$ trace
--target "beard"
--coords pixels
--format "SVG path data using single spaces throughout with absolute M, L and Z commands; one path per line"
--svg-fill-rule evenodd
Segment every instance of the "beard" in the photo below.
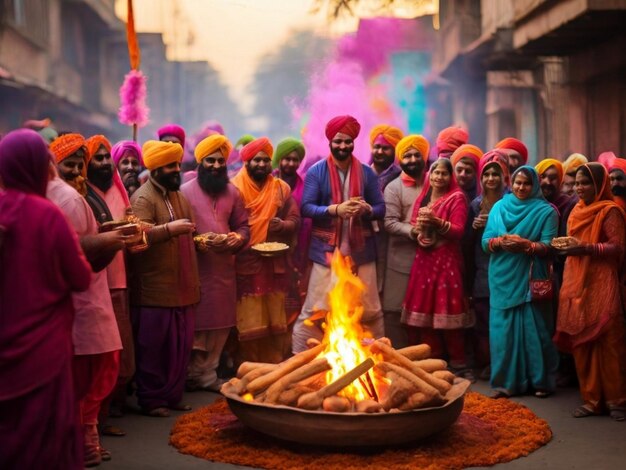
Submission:
M 87 188 L 86 179 L 82 176 L 78 176 L 74 178 L 69 180 L 65 180 L 65 182 L 75 189 L 81 196 L 85 197 L 87 194 Z
M 615 186 L 611 188 L 611 191 L 613 195 L 621 198 L 626 199 L 626 188 L 621 186 Z
M 158 169 L 153 176 L 156 181 L 162 186 L 169 191 L 177 191 L 180 189 L 181 181 L 181 176 L 179 171 L 177 171 L 165 174 Z
M 553 199 L 557 196 L 558 192 L 552 185 L 541 185 L 541 189 L 545 199 L 549 201 Z
M 422 175 L 424 166 L 419 164 L 400 164 L 401 169 L 408 175 L 413 178 L 417 180 Z
M 218 171 L 206 169 L 203 165 L 198 165 L 198 175 L 197 177 L 199 186 L 203 189 L 203 191 L 210 195 L 217 195 L 223 192 L 227 187 L 229 181 L 226 166 L 222 166 Z
M 126 173 L 122 174 L 121 178 L 124 186 L 128 190 L 131 188 L 138 188 L 140 185 L 138 176 L 138 172 L 132 171 L 127 171 Z
M 335 148 L 331 147 L 330 151 L 334 158 L 339 161 L 344 161 L 348 159 L 351 155 L 351 150 L 342 150 L 338 148 Z
M 95 169 L 89 166 L 87 175 L 88 179 L 91 183 L 105 193 L 112 186 L 113 182 L 113 172 L 111 166 L 106 166 Z

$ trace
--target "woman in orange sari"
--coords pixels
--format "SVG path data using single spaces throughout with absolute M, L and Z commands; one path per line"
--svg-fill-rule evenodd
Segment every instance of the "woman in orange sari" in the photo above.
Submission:
M 580 200 L 572 211 L 568 223 L 568 245 L 560 251 L 568 255 L 566 262 L 560 295 L 555 342 L 560 349 L 573 354 L 584 404 L 573 411 L 573 416 L 577 418 L 600 414 L 606 410 L 614 420 L 623 421 L 626 417 L 626 334 L 620 291 L 620 275 L 622 270 L 626 232 L 625 214 L 613 200 L 610 190 L 608 174 L 603 166 L 597 163 L 588 163 L 576 170 L 575 187 Z

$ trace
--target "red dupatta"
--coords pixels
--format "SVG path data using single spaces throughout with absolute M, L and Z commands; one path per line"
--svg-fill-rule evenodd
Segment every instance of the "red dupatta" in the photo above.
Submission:
M 453 174 L 451 174 L 450 183 L 445 194 L 432 204 L 430 207 L 434 215 L 448 221 L 451 214 L 451 210 L 456 204 L 457 199 L 460 197 L 465 199 L 465 195 L 460 188 Z M 415 202 L 411 219 L 411 224 L 415 225 L 422 202 L 429 195 L 431 187 L 430 184 L 430 170 L 426 175 L 423 187 Z
M 349 183 L 348 194 L 350 198 L 355 197 L 361 197 L 363 194 L 363 184 L 364 178 L 362 165 L 359 160 L 352 155 L 349 170 Z M 333 156 L 329 155 L 326 160 L 329 173 L 330 184 L 332 203 L 337 204 L 344 202 L 343 195 L 343 186 Z M 355 251 L 363 250 L 364 244 L 363 224 L 360 218 L 351 218 L 349 226 L 349 239 L 351 248 Z M 331 245 L 337 246 L 340 242 L 341 237 L 342 221 L 340 218 L 335 218 L 333 222 L 334 223 L 335 233 L 333 237 L 330 241 Z

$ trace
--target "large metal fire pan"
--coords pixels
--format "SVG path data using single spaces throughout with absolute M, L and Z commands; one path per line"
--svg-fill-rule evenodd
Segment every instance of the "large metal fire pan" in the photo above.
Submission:
M 232 411 L 244 424 L 258 431 L 280 439 L 307 444 L 330 446 L 382 446 L 402 444 L 419 440 L 443 430 L 453 424 L 462 412 L 465 394 L 470 384 L 468 380 L 457 378 L 452 388 L 446 396 L 447 402 L 443 406 L 397 412 L 372 414 L 364 413 L 340 413 L 320 411 L 311 411 L 285 406 L 277 406 L 260 403 L 244 401 L 241 397 L 224 387 L 221 391 L 225 396 Z

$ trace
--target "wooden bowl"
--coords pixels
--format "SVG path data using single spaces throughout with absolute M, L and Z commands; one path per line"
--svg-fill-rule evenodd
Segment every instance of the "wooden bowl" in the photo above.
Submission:
M 462 412 L 465 394 L 470 385 L 468 379 L 456 378 L 452 388 L 446 396 L 447 402 L 442 406 L 405 411 L 376 413 L 339 413 L 320 411 L 310 411 L 292 407 L 245 401 L 226 384 L 221 391 L 226 398 L 231 410 L 242 423 L 258 431 L 280 439 L 306 444 L 348 447 L 397 445 L 417 441 L 441 431 L 453 424 Z

